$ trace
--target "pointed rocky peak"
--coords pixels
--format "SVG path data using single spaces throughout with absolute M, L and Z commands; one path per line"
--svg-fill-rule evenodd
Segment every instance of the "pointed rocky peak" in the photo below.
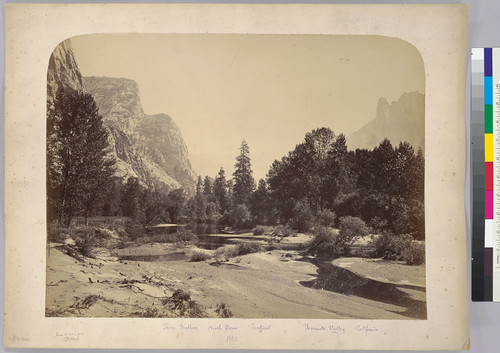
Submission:
M 370 121 L 363 127 L 348 136 L 347 141 L 348 147 L 351 149 L 361 148 L 372 149 L 378 145 L 384 138 L 388 138 L 393 145 L 397 145 L 401 141 L 409 142 L 415 149 L 421 148 L 424 149 L 424 139 L 425 113 L 424 94 L 417 92 L 405 93 L 404 92 L 398 100 L 389 104 L 385 98 L 379 98 L 377 106 L 377 111 L 374 119 Z
M 390 106 L 386 99 L 384 97 L 380 97 L 377 104 L 377 112 L 376 117 L 386 117 L 390 108 Z

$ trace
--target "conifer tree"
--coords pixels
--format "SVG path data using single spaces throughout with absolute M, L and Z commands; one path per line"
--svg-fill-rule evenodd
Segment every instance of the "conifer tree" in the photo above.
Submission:
M 219 172 L 214 182 L 213 191 L 216 203 L 217 203 L 221 214 L 223 214 L 228 209 L 229 205 L 228 192 L 227 187 L 228 187 L 224 169 L 221 167 Z
M 47 111 L 47 198 L 48 220 L 58 219 L 59 223 L 68 227 L 73 216 L 83 216 L 87 218 L 93 211 L 102 207 L 103 197 L 112 181 L 115 160 L 109 156 L 108 132 L 104 126 L 93 97 L 89 94 L 78 91 L 60 89 L 56 95 L 53 106 L 48 106 Z
M 233 200 L 235 205 L 242 204 L 248 205 L 251 196 L 255 187 L 255 183 L 254 179 L 252 175 L 253 173 L 251 167 L 250 154 L 248 145 L 244 139 L 241 144 L 240 150 L 240 154 L 236 158 L 235 170 L 233 174 L 234 179 L 233 194 Z

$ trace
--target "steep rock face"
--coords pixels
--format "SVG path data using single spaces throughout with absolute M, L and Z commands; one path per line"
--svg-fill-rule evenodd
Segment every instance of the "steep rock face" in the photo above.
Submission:
M 172 118 L 165 114 L 151 115 L 145 115 L 141 105 L 138 87 L 135 81 L 129 79 L 102 77 L 83 77 L 83 84 L 84 90 L 92 94 L 106 125 L 110 130 L 112 138 L 111 144 L 119 161 L 118 166 L 118 175 L 125 180 L 129 176 L 137 176 L 143 183 L 160 188 L 174 189 L 183 186 L 189 193 L 194 190 L 195 176 L 188 158 L 188 151 L 180 131 Z
M 399 144 L 400 141 L 407 141 L 416 149 L 425 147 L 425 112 L 424 95 L 417 92 L 412 92 L 403 94 L 398 101 L 389 104 L 385 98 L 379 98 L 376 117 L 360 129 L 350 135 L 347 136 L 346 141 L 349 149 L 363 148 L 372 149 L 380 144 L 384 138 L 388 138 L 394 146 Z
M 75 58 L 70 40 L 66 40 L 59 44 L 54 50 L 49 60 L 47 76 L 47 99 L 49 103 L 52 103 L 59 88 L 70 88 L 74 90 L 82 90 L 83 85 L 82 81 L 82 77 Z
M 183 187 L 189 195 L 194 193 L 195 175 L 191 168 L 187 149 L 181 133 L 172 118 L 162 114 L 149 116 L 145 115 L 141 105 L 138 86 L 135 81 L 123 78 L 91 77 L 82 77 L 70 41 L 68 40 L 61 43 L 54 51 L 50 58 L 47 76 L 47 102 L 52 103 L 59 87 L 76 90 L 83 90 L 93 95 L 109 134 L 109 141 L 112 152 L 117 162 L 115 166 L 115 176 L 125 181 L 130 177 L 137 177 L 143 185 L 159 189 L 168 190 Z
M 135 143 L 138 137 L 138 126 L 144 115 L 140 100 L 138 86 L 136 82 L 132 80 L 123 78 L 93 77 L 84 77 L 83 82 L 84 90 L 92 94 L 99 108 L 99 112 L 104 118 L 106 125 L 124 133 Z
M 183 138 L 180 130 L 172 118 L 165 114 L 157 114 L 155 115 L 145 115 L 141 122 L 139 129 L 140 133 L 140 145 L 143 149 L 143 153 L 147 158 L 161 167 L 183 185 L 190 185 L 194 188 L 194 181 L 196 176 L 192 169 L 190 161 L 188 157 L 188 150 Z

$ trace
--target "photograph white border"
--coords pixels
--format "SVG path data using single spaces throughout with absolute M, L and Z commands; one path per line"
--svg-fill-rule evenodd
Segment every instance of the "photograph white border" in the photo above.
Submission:
M 468 9 L 467 5 L 315 5 L 113 4 L 6 4 L 5 175 L 5 312 L 4 345 L 10 347 L 100 348 L 186 348 L 307 349 L 466 349 L 469 345 L 467 302 L 465 223 L 464 206 L 465 162 L 465 74 Z M 246 319 L 134 319 L 45 318 L 46 207 L 45 170 L 46 76 L 50 53 L 60 42 L 73 36 L 91 33 L 238 33 L 379 35 L 399 38 L 413 44 L 422 55 L 426 73 L 426 136 L 426 183 L 425 198 L 426 222 L 427 320 L 334 320 Z M 343 333 L 305 330 L 305 323 L 343 328 Z M 238 327 L 236 332 L 210 331 L 208 326 L 220 323 Z M 270 330 L 252 330 L 250 324 L 271 326 Z M 178 330 L 164 330 L 166 322 L 175 326 Z M 185 327 L 198 327 L 198 330 L 180 329 L 181 324 Z

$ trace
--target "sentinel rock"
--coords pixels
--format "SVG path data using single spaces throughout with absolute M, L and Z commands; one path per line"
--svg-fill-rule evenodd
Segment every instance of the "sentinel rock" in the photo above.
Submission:
M 396 101 L 389 104 L 385 98 L 380 98 L 377 105 L 377 112 L 375 118 L 360 129 L 348 136 L 346 140 L 349 149 L 363 148 L 372 149 L 380 144 L 384 138 L 388 138 L 393 145 L 398 145 L 400 141 L 408 141 L 415 149 L 422 148 L 424 151 L 425 131 L 425 112 L 424 95 L 417 92 L 405 93 Z

